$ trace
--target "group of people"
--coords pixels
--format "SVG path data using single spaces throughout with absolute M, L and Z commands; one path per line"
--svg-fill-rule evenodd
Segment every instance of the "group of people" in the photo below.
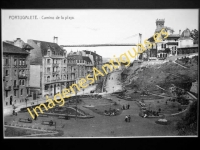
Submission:
M 130 122 L 131 118 L 130 115 L 126 115 L 125 118 L 125 122 Z
M 17 117 L 17 111 L 16 113 L 14 108 L 13 111 L 13 115 L 16 115 Z
M 122 109 L 123 110 L 131 108 L 130 107 L 130 105 L 128 103 L 125 107 L 123 104 Z

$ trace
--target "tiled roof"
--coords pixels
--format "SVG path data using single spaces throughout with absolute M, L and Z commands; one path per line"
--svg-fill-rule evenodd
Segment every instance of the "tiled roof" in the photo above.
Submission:
M 167 42 L 169 43 L 165 43 L 168 45 L 178 45 L 178 42 Z
M 195 40 L 193 38 L 189 37 L 181 37 L 177 40 Z
M 57 43 L 48 42 L 44 41 L 32 40 L 37 44 L 39 41 L 42 53 L 43 56 L 47 54 L 47 51 L 50 47 L 51 50 L 56 52 L 57 53 L 61 53 L 59 54 L 63 55 L 64 51 Z
M 88 62 L 92 62 L 90 58 L 86 56 L 81 56 L 84 58 L 82 59 Z
M 96 56 L 100 56 L 100 55 L 91 51 L 86 50 L 82 50 L 86 52 L 86 54 L 90 54 L 91 52 L 91 55 Z
M 72 58 L 76 60 L 83 60 L 83 57 L 80 55 L 72 55 L 68 56 L 68 58 Z
M 35 49 L 33 47 L 26 43 L 23 45 L 23 48 L 28 49 Z
M 169 34 L 167 38 L 170 37 L 174 37 L 179 38 L 181 36 L 178 34 L 170 34 L 170 36 Z
M 10 53 L 17 54 L 15 53 L 20 54 L 29 54 L 29 53 L 22 49 L 9 43 L 3 42 L 3 53 Z

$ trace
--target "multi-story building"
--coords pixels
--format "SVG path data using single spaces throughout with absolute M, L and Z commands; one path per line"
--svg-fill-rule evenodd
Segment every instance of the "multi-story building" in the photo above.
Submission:
M 72 77 L 74 72 L 74 75 L 76 83 L 78 83 L 78 82 L 81 78 L 85 78 L 86 76 L 90 74 L 90 77 L 93 77 L 93 71 L 92 69 L 94 65 L 91 59 L 91 57 L 87 56 L 86 56 L 84 51 L 80 51 L 74 52 L 71 51 L 68 55 L 67 59 L 69 60 L 73 60 L 74 63 L 73 66 L 71 66 L 68 64 L 69 69 L 72 68 L 73 72 L 71 72 L 71 75 Z
M 19 40 L 19 37 L 16 41 L 7 43 L 8 42 L 3 42 L 3 73 L 4 93 L 4 105 L 10 105 L 24 102 L 26 97 L 27 97 L 28 91 L 30 74 L 29 73 L 30 66 L 29 57 L 29 52 L 31 51 L 32 47 L 26 43 L 23 43 L 23 45 L 17 45 Z
M 194 44 L 194 40 L 191 36 L 190 30 L 188 28 L 184 30 L 181 35 L 179 39 L 178 40 L 177 54 L 179 55 L 180 54 L 185 54 L 198 53 L 198 44 Z
M 88 56 L 91 60 L 93 64 L 93 68 L 94 67 L 101 71 L 102 72 L 103 72 L 102 68 L 103 62 L 102 56 L 100 56 L 100 55 L 95 52 L 97 51 L 91 52 L 93 51 L 84 50 L 82 51 L 84 56 Z M 103 80 L 102 76 L 98 76 L 97 79 L 96 83 L 103 81 Z
M 30 79 L 30 84 L 31 90 L 30 92 L 32 96 L 32 94 L 36 94 L 36 95 L 40 94 L 43 96 L 50 95 L 52 96 L 59 92 L 62 92 L 62 89 L 69 86 L 69 79 L 67 67 L 67 54 L 65 50 L 56 43 L 42 41 L 34 40 L 28 40 L 28 44 L 35 48 L 31 51 L 30 56 L 30 70 L 31 74 Z
M 145 52 L 150 60 L 153 59 L 163 59 L 169 56 L 174 56 L 172 55 L 178 56 L 176 55 L 182 54 L 197 53 L 198 48 L 198 44 L 194 44 L 194 39 L 192 39 L 190 33 L 189 29 L 184 30 L 181 35 L 181 30 L 179 30 L 179 34 L 174 34 L 174 30 L 172 28 L 164 26 L 165 19 L 157 19 L 156 22 L 156 28 L 154 34 L 161 32 L 162 29 L 165 29 L 168 33 L 168 34 L 167 38 L 164 38 L 161 42 L 157 42 L 157 43 L 151 46 L 153 47 L 149 49 Z M 154 43 L 155 41 L 153 37 L 153 36 L 148 39 L 149 42 Z

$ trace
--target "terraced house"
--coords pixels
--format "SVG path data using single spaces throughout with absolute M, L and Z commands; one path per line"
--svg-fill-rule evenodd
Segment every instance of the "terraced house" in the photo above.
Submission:
M 91 78 L 92 76 L 93 78 L 93 71 L 92 69 L 94 65 L 93 60 L 92 62 L 93 58 L 92 57 L 86 56 L 84 51 L 79 51 L 75 52 L 71 51 L 68 55 L 67 59 L 68 59 L 69 62 L 70 60 L 75 63 L 73 64 L 75 65 L 68 64 L 68 69 L 73 71 L 71 73 L 71 77 L 76 77 L 75 78 L 76 82 L 77 84 L 78 82 L 81 78 L 85 78 L 89 73 Z M 74 76 L 73 75 L 74 73 Z
M 7 42 L 3 42 L 3 88 L 4 100 L 3 102 L 5 106 L 11 105 L 24 102 L 26 97 L 29 92 L 29 80 L 30 76 L 29 72 L 30 66 L 29 57 L 29 53 L 33 48 L 29 45 L 27 43 L 21 42 L 20 38 L 16 38 L 18 39 L 12 42 L 8 41 Z
M 52 96 L 59 92 L 62 92 L 62 88 L 63 89 L 68 86 L 70 81 L 69 80 L 67 66 L 67 54 L 65 50 L 56 43 L 42 41 L 34 40 L 28 40 L 28 44 L 35 48 L 31 51 L 30 56 L 30 70 L 31 74 L 30 79 L 30 94 L 32 95 L 36 94 L 37 95 L 42 95 L 44 98 L 47 94 L 48 95 Z M 34 96 L 33 99 L 35 99 Z

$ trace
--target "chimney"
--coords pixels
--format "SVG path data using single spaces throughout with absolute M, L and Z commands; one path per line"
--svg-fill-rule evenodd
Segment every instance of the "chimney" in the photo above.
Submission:
M 54 35 L 53 39 L 53 43 L 57 43 L 58 45 L 58 37 L 55 37 Z
M 181 30 L 179 30 L 179 35 L 181 35 Z

